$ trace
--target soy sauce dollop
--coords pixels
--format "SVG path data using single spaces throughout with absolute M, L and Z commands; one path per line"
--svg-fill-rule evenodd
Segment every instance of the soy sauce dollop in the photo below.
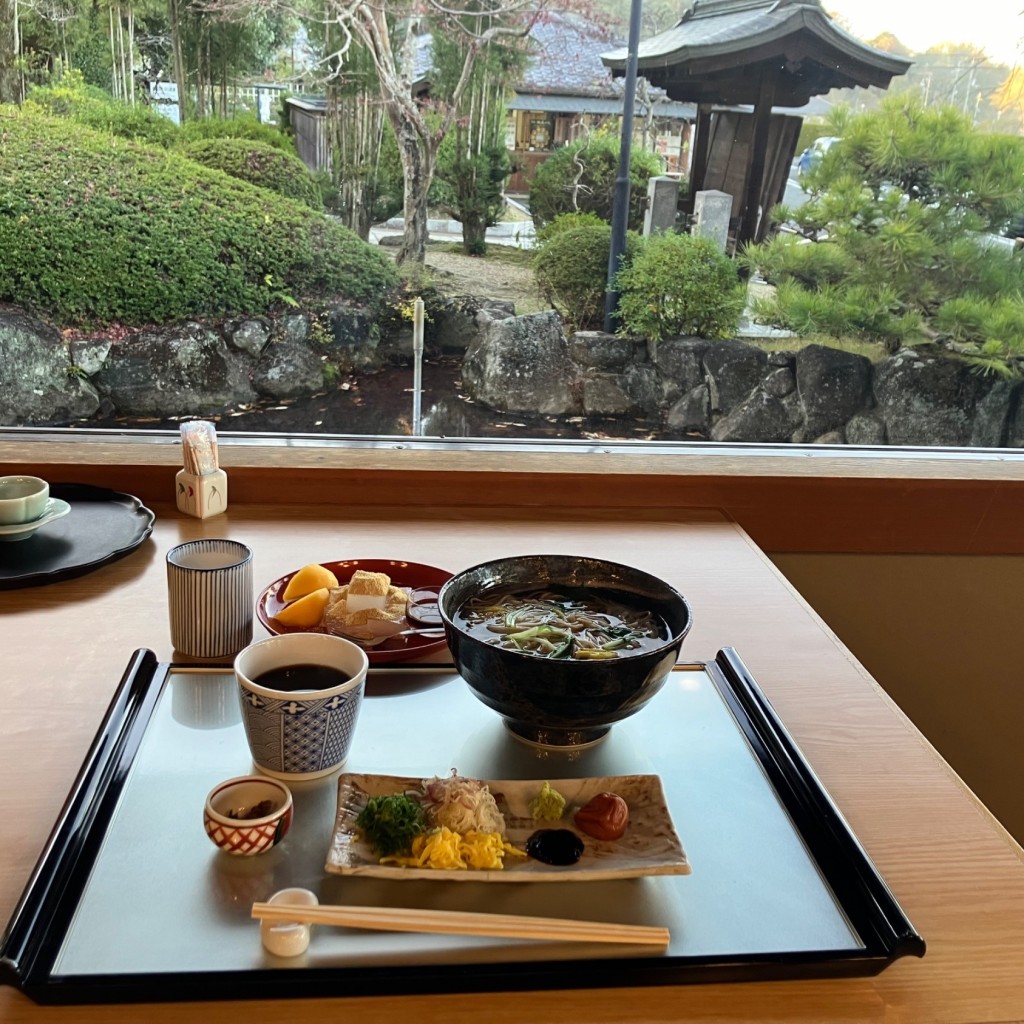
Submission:
M 529 856 L 544 863 L 556 866 L 567 866 L 578 862 L 584 850 L 584 843 L 576 833 L 567 829 L 541 829 L 532 834 L 526 842 L 525 850 Z

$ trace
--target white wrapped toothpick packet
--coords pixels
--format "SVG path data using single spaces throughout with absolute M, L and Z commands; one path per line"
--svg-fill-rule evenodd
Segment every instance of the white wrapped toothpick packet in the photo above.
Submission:
M 184 468 L 176 474 L 175 483 L 176 503 L 179 511 L 199 518 L 207 518 L 226 511 L 228 498 L 227 477 L 225 472 L 219 468 L 216 430 L 212 423 L 197 420 L 182 423 L 180 427 L 181 432 Z

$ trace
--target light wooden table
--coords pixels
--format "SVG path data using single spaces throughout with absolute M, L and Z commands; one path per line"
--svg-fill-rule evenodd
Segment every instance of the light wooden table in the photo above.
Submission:
M 164 661 L 171 657 L 166 613 L 165 552 L 177 542 L 195 537 L 231 536 L 254 548 L 257 586 L 308 562 L 351 557 L 406 558 L 455 570 L 492 557 L 517 553 L 564 552 L 605 556 L 651 571 L 675 584 L 690 599 L 696 623 L 682 651 L 687 659 L 711 659 L 723 645 L 738 649 L 929 947 L 925 959 L 904 958 L 872 978 L 526 993 L 498 999 L 469 994 L 249 1003 L 41 1008 L 8 988 L 0 989 L 0 1020 L 7 1022 L 181 1022 L 233 1015 L 249 1022 L 359 1020 L 361 1024 L 397 1020 L 525 1022 L 554 1021 L 818 1021 L 999 1022 L 1024 1019 L 1024 853 L 738 527 L 713 510 L 607 508 L 571 513 L 571 487 L 559 496 L 554 485 L 546 509 L 435 508 L 418 510 L 233 504 L 227 515 L 202 522 L 182 517 L 170 506 L 153 506 L 159 517 L 152 539 L 128 557 L 80 578 L 36 588 L 0 592 L 0 779 L 0 920 L 10 917 L 132 650 L 148 646 Z M 970 714 L 969 680 L 965 680 L 964 714 Z

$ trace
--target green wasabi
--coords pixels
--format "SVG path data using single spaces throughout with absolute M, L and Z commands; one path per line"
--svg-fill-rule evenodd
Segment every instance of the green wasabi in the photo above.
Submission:
M 557 821 L 562 817 L 566 804 L 565 798 L 550 786 L 549 782 L 545 781 L 539 793 L 529 804 L 530 813 L 535 821 Z

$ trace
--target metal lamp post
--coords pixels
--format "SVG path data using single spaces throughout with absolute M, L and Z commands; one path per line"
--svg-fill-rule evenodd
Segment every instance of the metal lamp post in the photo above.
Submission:
M 631 0 L 627 60 L 624 84 L 624 95 L 619 166 L 613 196 L 611 242 L 608 265 L 604 325 L 605 332 L 614 334 L 619 294 L 614 288 L 614 278 L 619 271 L 622 257 L 625 253 L 630 195 L 630 168 L 638 61 L 638 54 L 642 0 Z

